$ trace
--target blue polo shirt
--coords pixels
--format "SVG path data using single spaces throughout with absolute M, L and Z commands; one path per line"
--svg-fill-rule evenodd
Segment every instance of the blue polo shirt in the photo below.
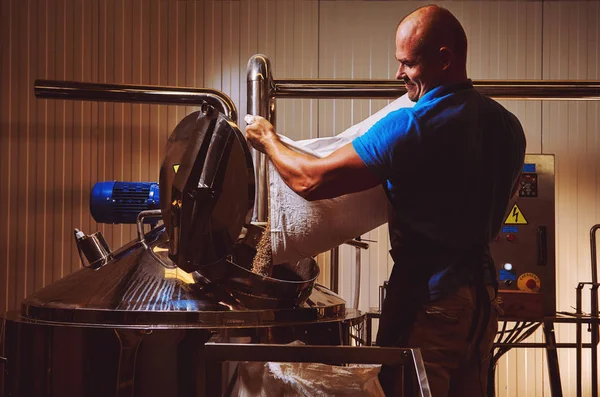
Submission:
M 436 87 L 421 97 L 413 108 L 404 108 L 391 112 L 360 137 L 353 141 L 353 147 L 366 165 L 381 178 L 393 210 L 389 217 L 391 252 L 397 266 L 412 266 L 426 278 L 431 300 L 453 291 L 474 281 L 473 252 L 484 251 L 489 253 L 488 245 L 498 232 L 523 165 L 526 142 L 523 130 L 517 118 L 498 103 L 476 91 L 469 80 L 459 84 Z M 488 269 L 490 259 L 476 259 L 476 265 Z M 496 276 L 486 269 L 485 277 L 489 283 Z

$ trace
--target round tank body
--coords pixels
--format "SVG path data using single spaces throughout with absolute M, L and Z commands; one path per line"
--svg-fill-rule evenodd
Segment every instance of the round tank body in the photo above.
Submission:
M 362 323 L 363 316 L 353 310 L 346 310 L 344 301 L 329 290 L 317 284 L 308 286 L 300 282 L 298 296 L 307 295 L 306 300 L 289 307 L 289 300 L 271 302 L 264 308 L 258 308 L 267 298 L 265 294 L 249 297 L 250 307 L 239 299 L 248 293 L 232 294 L 221 286 L 202 282 L 202 278 L 164 265 L 168 260 L 164 246 L 168 243 L 164 229 L 159 227 L 146 235 L 146 245 L 135 240 L 113 253 L 111 261 L 99 269 L 81 269 L 38 291 L 24 301 L 20 311 L 9 312 L 0 322 L 0 364 L 0 396 L 40 397 L 45 396 L 127 396 L 164 397 L 205 396 L 204 367 L 204 344 L 216 335 L 221 340 L 242 343 L 288 343 L 298 340 L 315 345 L 339 345 L 350 344 L 354 327 Z M 278 291 L 272 285 L 273 281 L 250 279 L 265 291 Z M 244 272 L 228 261 L 224 266 L 233 266 L 237 278 Z

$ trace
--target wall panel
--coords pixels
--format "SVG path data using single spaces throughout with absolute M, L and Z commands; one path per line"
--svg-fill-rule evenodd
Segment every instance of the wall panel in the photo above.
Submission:
M 542 146 L 545 153 L 554 153 L 556 157 L 557 215 L 557 260 L 559 264 L 557 271 L 557 305 L 559 310 L 571 311 L 575 301 L 575 287 L 579 281 L 591 281 L 589 234 L 589 229 L 594 224 L 600 223 L 600 125 L 599 106 L 597 102 L 557 102 L 544 102 L 541 122 L 543 126 Z M 543 75 L 546 79 L 584 79 L 596 80 L 600 78 L 598 54 L 600 50 L 600 7 L 598 2 L 549 2 L 544 5 L 544 22 Z M 569 371 L 574 374 L 576 364 L 574 351 L 562 351 L 560 355 L 563 373 Z M 570 341 L 575 339 L 575 330 L 573 326 L 564 325 L 557 328 L 558 339 Z M 563 389 L 574 390 L 576 386 L 574 377 L 563 377 Z M 589 351 L 585 351 L 583 363 L 583 374 L 590 374 Z M 589 290 L 585 289 L 584 310 L 589 312 Z M 588 339 L 588 333 L 584 331 L 584 341 Z

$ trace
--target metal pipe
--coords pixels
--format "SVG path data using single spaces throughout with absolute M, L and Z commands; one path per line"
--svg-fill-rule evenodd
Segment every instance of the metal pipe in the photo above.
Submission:
M 576 390 L 576 396 L 581 397 L 582 395 L 582 344 L 583 346 L 582 337 L 582 326 L 581 322 L 577 322 L 576 327 L 576 344 L 577 348 L 576 351 L 576 377 L 577 381 Z M 582 292 L 584 284 L 579 283 L 576 289 L 576 315 L 582 315 Z
M 197 88 L 111 84 L 52 80 L 35 80 L 34 85 L 35 97 L 48 99 L 81 100 L 138 103 L 146 103 L 176 105 L 199 105 L 207 103 L 214 107 L 236 123 L 238 115 L 235 104 L 227 95 L 220 91 L 206 88 Z
M 553 322 L 549 320 L 543 322 L 543 331 L 546 343 L 546 351 L 547 363 L 550 387 L 551 395 L 554 396 L 562 396 L 562 388 L 557 350 L 557 346 Z
M 410 349 L 417 377 L 417 385 L 419 389 L 419 395 L 425 397 L 431 397 L 432 393 L 431 392 L 430 387 L 426 373 L 423 359 L 421 353 L 420 349 Z
M 515 342 L 513 343 L 495 343 L 494 346 L 497 347 L 520 348 L 546 348 L 547 344 L 542 342 L 536 343 Z M 576 343 L 555 343 L 556 348 L 578 348 Z M 591 343 L 584 343 L 582 346 L 585 348 L 591 348 L 593 347 Z
M 253 115 L 259 115 L 267 119 L 273 124 L 275 124 L 275 100 L 273 94 L 273 81 L 270 62 L 267 57 L 261 54 L 256 54 L 249 59 L 247 67 L 247 113 Z M 254 163 L 256 179 L 256 195 L 253 216 L 253 221 L 263 222 L 267 220 L 268 214 L 268 183 L 267 160 L 264 154 L 252 149 L 252 154 Z
M 330 250 L 330 279 L 331 277 L 330 284 L 331 289 L 335 294 L 339 293 L 339 245 Z
M 600 228 L 600 223 L 592 227 L 590 231 L 590 241 L 591 261 L 592 283 L 598 283 L 597 255 L 596 238 L 596 233 Z
M 361 248 L 355 246 L 355 263 L 356 269 L 355 280 L 355 284 L 354 299 L 353 308 L 358 311 L 360 295 L 361 279 Z
M 288 79 L 284 80 L 276 80 L 273 95 L 278 98 L 339 98 L 390 99 L 397 98 L 407 92 L 404 85 L 396 80 L 358 80 L 324 79 Z M 534 80 L 479 80 L 473 82 L 475 88 L 483 94 L 497 99 L 514 100 L 600 100 L 600 81 Z
M 369 244 L 365 242 L 355 239 L 351 239 L 353 240 L 349 240 L 344 243 L 345 244 L 352 246 L 358 249 L 365 249 L 365 250 L 369 248 Z
M 590 231 L 590 245 L 592 278 L 591 297 L 591 316 L 597 318 L 599 317 L 598 286 L 597 251 L 596 234 L 600 227 L 600 223 L 592 227 Z M 593 346 L 591 353 L 592 388 L 592 397 L 598 397 L 598 352 L 597 347 L 600 341 L 599 328 L 599 324 L 590 324 L 591 330 L 591 342 Z
M 360 241 L 358 237 L 357 239 L 353 239 L 344 243 L 355 247 L 355 262 L 356 268 L 354 292 L 354 296 L 353 309 L 358 310 L 360 296 L 361 276 L 361 249 L 368 249 L 369 245 L 367 243 Z

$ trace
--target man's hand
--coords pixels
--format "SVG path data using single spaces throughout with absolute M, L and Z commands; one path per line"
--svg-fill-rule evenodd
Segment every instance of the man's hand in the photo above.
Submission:
M 293 191 L 308 200 L 317 200 L 336 197 L 346 194 L 369 189 L 381 183 L 380 179 L 371 172 L 360 158 L 351 144 L 347 144 L 324 158 L 316 158 L 293 151 L 282 143 L 270 122 L 259 116 L 253 116 L 247 115 L 245 119 L 248 125 L 246 129 L 246 138 L 255 149 L 267 154 L 283 180 Z
M 246 131 L 246 138 L 251 145 L 257 150 L 264 153 L 267 153 L 267 146 L 274 143 L 279 142 L 279 138 L 276 133 L 273 125 L 266 119 L 260 116 L 254 116 L 248 115 L 244 118 L 247 124 Z

